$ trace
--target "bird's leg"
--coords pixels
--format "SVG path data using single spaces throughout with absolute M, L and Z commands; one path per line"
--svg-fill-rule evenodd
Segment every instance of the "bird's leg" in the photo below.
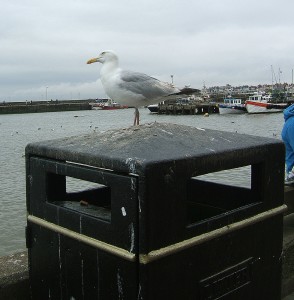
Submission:
M 139 125 L 139 112 L 138 108 L 135 108 L 135 115 L 134 122 L 134 126 Z
M 135 125 L 139 125 L 139 111 L 137 107 L 136 110 L 136 116 L 137 124 Z

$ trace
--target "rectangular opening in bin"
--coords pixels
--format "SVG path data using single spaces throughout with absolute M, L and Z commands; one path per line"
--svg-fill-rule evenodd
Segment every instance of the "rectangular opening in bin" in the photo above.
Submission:
M 111 192 L 110 187 L 94 182 L 58 174 L 48 173 L 47 176 L 47 201 L 55 205 L 68 209 L 76 211 L 80 213 L 90 215 L 109 222 L 111 221 Z
M 259 182 L 261 170 L 261 166 L 246 166 L 246 167 L 231 169 L 207 174 L 191 178 L 188 183 L 187 202 L 186 201 L 187 213 L 187 217 L 186 224 L 190 225 L 204 221 L 211 218 L 216 218 L 229 213 L 233 213 L 239 210 L 245 209 L 261 202 L 259 190 L 256 186 Z M 254 183 L 253 185 L 252 178 L 254 178 Z M 252 174 L 257 172 L 259 174 Z

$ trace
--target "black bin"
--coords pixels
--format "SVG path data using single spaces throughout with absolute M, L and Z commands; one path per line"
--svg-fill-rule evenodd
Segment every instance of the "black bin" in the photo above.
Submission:
M 155 123 L 102 133 L 30 144 L 26 147 L 27 175 L 27 245 L 29 252 L 29 266 L 32 299 L 149 299 L 242 299 L 247 300 L 280 299 L 283 213 L 286 207 L 283 203 L 284 145 L 278 140 L 169 124 Z M 238 167 L 247 167 L 245 174 L 249 183 L 246 187 L 216 180 L 218 171 L 232 172 Z

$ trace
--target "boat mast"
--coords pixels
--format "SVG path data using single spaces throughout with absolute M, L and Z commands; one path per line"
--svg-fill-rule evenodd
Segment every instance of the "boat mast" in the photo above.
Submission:
M 272 80 L 272 92 L 274 89 L 274 80 L 276 85 L 277 84 L 277 80 L 272 64 L 271 66 Z

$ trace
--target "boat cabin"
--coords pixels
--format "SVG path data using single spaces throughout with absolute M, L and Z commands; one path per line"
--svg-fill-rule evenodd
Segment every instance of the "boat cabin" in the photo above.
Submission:
M 242 100 L 241 99 L 231 98 L 225 98 L 224 100 L 224 104 L 236 105 L 240 105 L 242 104 Z
M 266 102 L 270 102 L 272 98 L 271 99 L 271 95 L 255 94 L 256 95 L 249 96 L 249 101 L 253 101 Z

